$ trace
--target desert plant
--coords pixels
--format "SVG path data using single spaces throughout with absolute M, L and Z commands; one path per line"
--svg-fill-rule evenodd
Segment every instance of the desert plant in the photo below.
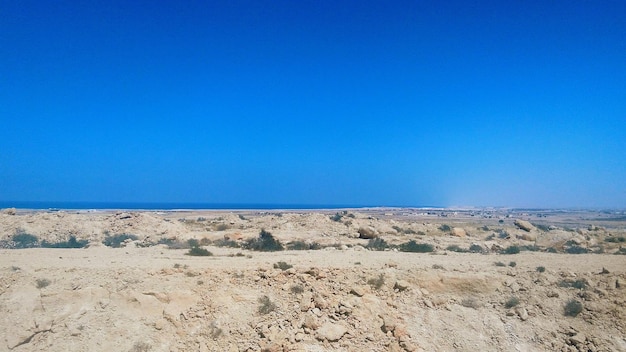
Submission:
M 477 299 L 473 298 L 466 298 L 461 301 L 461 305 L 468 308 L 477 309 L 481 307 L 481 305 L 480 303 Z
M 575 317 L 580 313 L 582 312 L 583 308 L 583 304 L 580 302 L 576 300 L 569 300 L 564 307 L 564 315 L 568 316 Z
M 46 241 L 42 241 L 41 246 L 41 247 L 48 248 L 83 248 L 87 246 L 89 242 L 88 240 L 77 240 L 75 236 L 70 236 L 68 240 L 60 242 L 52 243 Z
M 217 231 L 224 231 L 230 229 L 230 226 L 226 224 L 222 223 L 215 225 L 216 232 Z
M 133 241 L 138 240 L 137 236 L 131 234 L 127 234 L 123 233 L 123 234 L 112 235 L 106 236 L 102 243 L 106 246 L 114 248 L 120 248 L 122 244 L 123 243 L 127 240 L 129 240 Z
M 295 294 L 299 294 L 304 292 L 304 287 L 301 285 L 292 285 L 290 288 L 291 293 Z
M 473 244 L 469 247 L 469 251 L 473 253 L 482 253 L 484 252 L 484 248 L 481 246 L 477 244 Z
M 39 289 L 44 288 L 50 285 L 51 283 L 51 281 L 45 278 L 41 279 L 37 279 L 36 282 L 36 287 Z
M 213 254 L 211 252 L 206 249 L 202 248 L 198 246 L 194 246 L 189 249 L 189 250 L 186 254 L 186 255 L 193 256 L 212 256 Z
M 425 253 L 434 251 L 434 249 L 433 245 L 425 243 L 419 243 L 419 244 L 413 240 L 410 241 L 405 243 L 404 243 L 399 246 L 400 251 L 407 252 Z
M 244 221 L 247 220 L 245 216 L 242 214 L 240 214 L 238 215 L 239 219 Z
M 13 245 L 12 247 L 17 249 L 30 248 L 39 247 L 38 239 L 36 236 L 23 232 L 19 232 L 12 236 Z
M 497 232 L 497 234 L 498 238 L 502 239 L 506 239 L 510 238 L 510 234 L 506 231 L 502 229 L 498 229 Z
M 511 261 L 510 263 L 509 261 L 509 267 L 516 267 L 516 263 L 515 261 Z
M 571 288 L 582 289 L 586 289 L 588 285 L 587 281 L 584 279 L 578 279 L 576 280 L 563 280 L 559 281 L 558 286 L 560 287 Z
M 605 238 L 605 242 L 616 243 L 622 243 L 626 242 L 626 237 L 622 236 L 618 237 L 614 237 L 613 236 Z
M 372 238 L 374 239 L 369 239 L 367 244 L 365 248 L 376 251 L 382 251 L 386 249 L 390 248 L 390 246 L 384 239 L 380 238 Z
M 505 308 L 509 309 L 514 307 L 518 305 L 520 302 L 520 301 L 517 297 L 513 296 L 507 300 L 504 305 L 505 307 Z
M 501 262 L 495 262 L 494 265 L 498 267 L 505 267 L 506 265 L 505 263 Z
M 277 308 L 276 304 L 272 302 L 268 296 L 264 295 L 258 299 L 259 304 L 258 311 L 259 313 L 264 315 L 269 313 L 273 311 Z
M 220 247 L 237 248 L 241 248 L 240 244 L 236 241 L 228 239 L 222 238 L 224 239 L 218 239 L 214 241 L 211 243 L 213 246 Z
M 153 347 L 149 344 L 144 342 L 138 342 L 133 345 L 133 347 L 128 351 L 131 352 L 149 352 L 152 348 Z
M 516 254 L 520 253 L 520 249 L 519 247 L 515 245 L 512 245 L 508 247 L 502 252 L 505 254 Z
M 331 219 L 331 220 L 336 222 L 340 222 L 342 218 L 342 215 L 338 213 L 337 213 L 329 218 Z
M 272 266 L 276 269 L 280 269 L 283 271 L 287 270 L 293 267 L 293 265 L 291 265 L 283 261 L 280 261 L 276 263 Z
M 468 251 L 464 249 L 457 245 L 449 245 L 446 249 L 450 251 L 461 253 L 464 253 Z
M 432 267 L 433 269 L 440 270 L 445 268 L 441 265 L 437 264 L 433 264 Z
M 546 270 L 544 266 L 538 266 L 536 269 L 537 272 L 542 273 L 546 271 L 544 270 Z
M 321 249 L 321 245 L 320 244 L 316 242 L 308 243 L 304 241 L 293 241 L 289 243 L 286 246 L 288 250 L 317 250 Z
M 566 253 L 571 254 L 584 254 L 589 252 L 590 251 L 586 248 L 577 245 L 574 245 L 567 247 L 565 250 Z
M 371 278 L 366 282 L 375 289 L 379 289 L 384 285 L 385 281 L 384 274 L 380 274 L 378 277 L 374 278 Z
M 443 224 L 439 226 L 438 229 L 443 232 L 448 232 L 452 230 L 452 229 L 449 225 L 445 224 Z
M 280 241 L 273 237 L 272 233 L 265 231 L 263 228 L 260 233 L 258 238 L 248 240 L 245 244 L 245 248 L 252 250 L 261 251 L 279 251 L 284 250 L 284 248 Z

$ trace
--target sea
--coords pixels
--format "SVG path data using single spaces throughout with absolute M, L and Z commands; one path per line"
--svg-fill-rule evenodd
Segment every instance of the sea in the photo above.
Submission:
M 43 210 L 274 210 L 278 209 L 287 210 L 312 209 L 337 209 L 370 208 L 386 208 L 386 206 L 358 205 L 354 204 L 290 204 L 270 203 L 266 204 L 244 203 L 193 203 L 171 202 L 91 202 L 25 201 L 0 201 L 0 208 L 9 208 Z

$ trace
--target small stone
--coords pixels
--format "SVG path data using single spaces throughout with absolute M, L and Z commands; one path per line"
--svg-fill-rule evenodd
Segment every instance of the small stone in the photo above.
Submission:
M 577 334 L 571 337 L 570 338 L 570 342 L 571 344 L 576 346 L 584 344 L 586 340 L 586 336 L 580 333 L 577 333 Z
M 401 292 L 407 290 L 410 286 L 410 285 L 407 281 L 403 280 L 397 280 L 394 285 L 394 289 L 396 289 Z
M 350 293 L 357 296 L 358 297 L 362 297 L 364 294 L 365 296 L 366 290 L 361 286 L 354 286 L 353 288 L 352 286 Z
M 526 321 L 529 317 L 528 313 L 526 309 L 522 307 L 518 307 L 515 311 L 519 317 L 522 321 Z
M 320 327 L 317 332 L 317 336 L 316 336 L 318 340 L 326 340 L 332 342 L 337 341 L 346 334 L 347 330 L 343 325 L 327 322 Z

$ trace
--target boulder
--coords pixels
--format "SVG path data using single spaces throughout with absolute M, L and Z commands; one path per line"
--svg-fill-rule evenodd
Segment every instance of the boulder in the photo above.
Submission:
M 519 228 L 525 231 L 529 232 L 534 229 L 534 226 L 529 222 L 524 220 L 516 219 L 514 222 L 515 225 Z
M 378 237 L 379 235 L 377 231 L 373 228 L 373 227 L 370 226 L 366 227 L 362 227 L 358 229 L 359 237 L 359 238 L 364 239 L 373 239 Z
M 465 229 L 458 227 L 454 227 L 451 232 L 452 235 L 457 237 L 461 237 L 462 238 L 467 236 L 467 233 Z

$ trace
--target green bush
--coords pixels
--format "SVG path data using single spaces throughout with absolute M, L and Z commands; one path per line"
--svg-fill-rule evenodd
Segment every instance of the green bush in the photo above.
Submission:
M 468 251 L 464 249 L 457 245 L 449 245 L 446 249 L 450 251 L 462 253 L 468 252 Z
M 343 216 L 338 213 L 337 213 L 329 218 L 331 219 L 331 220 L 336 222 L 340 222 L 342 218 L 342 217 Z
M 482 253 L 484 252 L 484 248 L 481 246 L 477 244 L 473 244 L 469 247 L 469 251 L 473 253 Z
M 48 248 L 83 248 L 87 246 L 89 242 L 88 240 L 77 240 L 75 236 L 70 236 L 68 240 L 66 241 L 59 242 L 55 243 L 51 243 L 46 241 L 42 241 L 41 246 L 41 247 Z
M 380 238 L 374 238 L 369 240 L 365 248 L 376 251 L 382 251 L 386 249 L 390 248 L 390 246 L 384 239 Z
M 39 245 L 38 241 L 39 241 L 37 237 L 33 235 L 25 233 L 18 233 L 14 235 L 13 235 L 12 239 L 13 243 L 12 248 L 20 249 L 27 248 L 31 248 L 38 247 Z
M 582 289 L 586 289 L 588 285 L 587 281 L 584 279 L 580 279 L 576 280 L 562 280 L 557 284 L 561 287 L 570 288 Z
M 443 232 L 448 232 L 452 230 L 452 229 L 449 225 L 445 224 L 443 224 L 439 226 L 438 229 Z
M 129 240 L 133 241 L 138 240 L 138 237 L 134 235 L 131 234 L 127 234 L 123 233 L 125 234 L 110 235 L 105 237 L 104 241 L 103 239 L 103 244 L 106 246 L 114 248 L 120 248 L 122 243 L 126 241 L 127 240 Z
M 495 262 L 494 265 L 498 267 L 505 267 L 506 265 L 505 263 L 501 262 Z
M 433 245 L 425 243 L 419 243 L 419 244 L 413 240 L 410 241 L 405 243 L 404 243 L 399 246 L 400 251 L 407 252 L 425 253 L 434 251 L 434 249 Z
M 502 252 L 505 254 L 516 254 L 520 253 L 520 249 L 519 247 L 515 245 L 512 245 L 508 247 Z
M 198 246 L 193 246 L 195 247 L 190 248 L 186 255 L 193 256 L 212 256 L 212 253 L 209 251 L 205 249 Z
M 371 278 L 366 282 L 375 289 L 379 289 L 384 285 L 385 281 L 384 274 L 380 274 L 378 277 L 374 278 Z
M 580 313 L 582 312 L 583 308 L 583 304 L 580 302 L 576 300 L 569 300 L 564 307 L 564 315 L 568 316 L 575 317 Z
M 565 249 L 565 252 L 569 254 L 584 254 L 589 252 L 589 250 L 587 248 L 581 247 L 577 245 L 572 245 Z
M 616 243 L 622 243 L 626 242 L 626 237 L 621 236 L 619 237 L 609 237 L 605 238 L 605 242 Z
M 546 270 L 544 266 L 538 266 L 536 269 L 537 272 L 542 273 L 546 271 L 544 270 Z
M 265 315 L 273 311 L 277 308 L 276 304 L 272 302 L 268 296 L 263 296 L 258 299 L 259 304 L 258 311 L 261 314 Z
M 303 241 L 295 241 L 288 243 L 286 246 L 288 250 L 317 250 L 321 249 L 321 245 L 320 244 L 315 242 L 309 243 L 307 243 Z
M 245 244 L 245 248 L 252 250 L 261 251 L 279 251 L 284 250 L 284 248 L 280 241 L 274 238 L 272 234 L 262 229 L 260 233 L 258 238 L 248 240 Z
M 276 263 L 272 266 L 276 269 L 280 269 L 283 271 L 287 270 L 293 267 L 293 265 L 291 265 L 283 261 L 280 261 Z
M 505 308 L 509 309 L 514 307 L 518 305 L 520 302 L 520 300 L 516 297 L 512 296 L 514 297 L 509 298 L 505 303 Z
M 516 267 L 516 262 L 515 261 L 511 261 L 509 264 L 510 267 Z

